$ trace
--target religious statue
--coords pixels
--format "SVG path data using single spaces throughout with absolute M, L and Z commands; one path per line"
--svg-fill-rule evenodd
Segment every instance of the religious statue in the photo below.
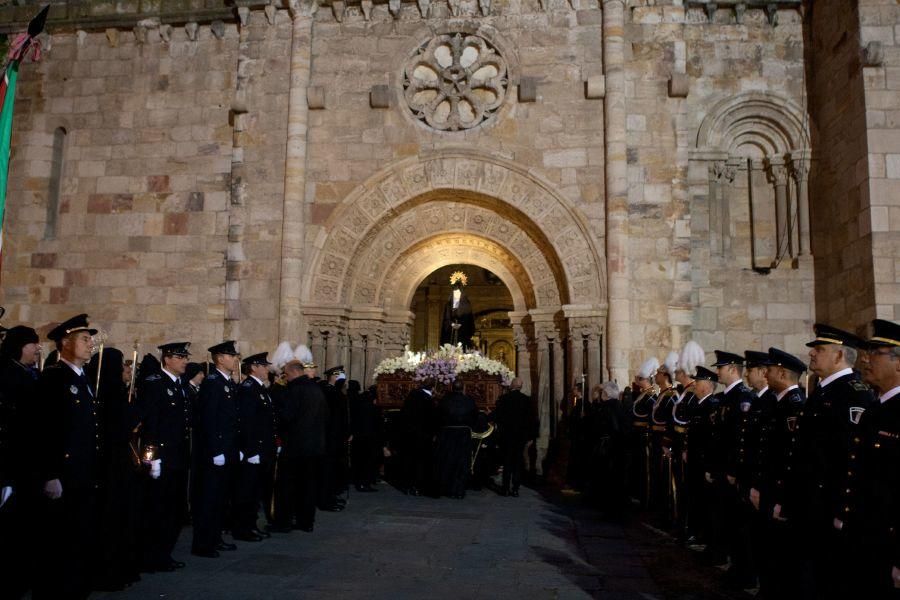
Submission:
M 442 319 L 440 345 L 448 343 L 453 344 L 461 343 L 464 348 L 470 345 L 471 339 L 475 332 L 475 325 L 470 302 L 463 292 L 463 288 L 467 283 L 467 277 L 462 271 L 455 271 L 450 278 L 452 292 L 444 308 Z

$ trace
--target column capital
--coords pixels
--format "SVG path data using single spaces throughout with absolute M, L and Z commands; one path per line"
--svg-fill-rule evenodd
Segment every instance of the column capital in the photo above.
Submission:
M 318 9 L 318 0 L 288 0 L 288 8 L 292 21 L 302 17 L 310 17 L 314 16 Z

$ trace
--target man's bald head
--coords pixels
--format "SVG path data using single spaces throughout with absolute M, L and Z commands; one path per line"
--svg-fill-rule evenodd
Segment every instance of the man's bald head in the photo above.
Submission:
M 523 383 L 521 378 L 517 377 L 511 381 L 510 385 L 510 389 L 513 390 L 521 390 Z

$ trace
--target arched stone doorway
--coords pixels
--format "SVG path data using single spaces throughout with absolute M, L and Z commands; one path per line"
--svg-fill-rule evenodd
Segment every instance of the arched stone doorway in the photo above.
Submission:
M 452 264 L 472 264 L 492 271 L 509 287 L 515 310 L 509 313 L 514 332 L 517 373 L 525 380 L 525 390 L 537 396 L 542 425 L 539 449 L 545 450 L 557 418 L 559 405 L 570 383 L 584 377 L 589 385 L 601 381 L 606 310 L 605 270 L 584 217 L 544 181 L 512 163 L 466 151 L 446 151 L 433 156 L 410 158 L 387 168 L 350 194 L 312 236 L 314 240 L 302 289 L 300 322 L 294 324 L 283 308 L 281 329 L 286 338 L 292 330 L 307 331 L 311 350 L 322 365 L 345 364 L 351 377 L 370 384 L 374 366 L 384 357 L 400 353 L 409 340 L 412 317 L 409 306 L 418 284 L 433 270 Z M 291 299 L 281 298 L 283 307 L 290 307 Z

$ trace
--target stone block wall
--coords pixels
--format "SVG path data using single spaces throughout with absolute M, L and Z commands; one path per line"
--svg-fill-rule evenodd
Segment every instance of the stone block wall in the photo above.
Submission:
M 871 301 L 850 311 L 855 325 L 860 326 L 872 318 L 900 320 L 900 5 L 884 1 L 862 0 L 859 4 L 860 46 L 865 49 L 873 42 L 879 44 L 883 55 L 881 63 L 863 67 L 862 80 L 865 91 L 868 181 L 868 210 L 863 210 L 861 220 L 868 221 L 871 234 L 871 249 L 873 297 Z M 867 229 L 861 224 L 860 233 Z
M 386 5 L 375 5 L 369 22 L 352 6 L 338 23 L 332 12 L 320 9 L 316 16 L 310 84 L 325 89 L 325 109 L 309 111 L 307 199 L 311 204 L 307 240 L 311 245 L 336 206 L 348 194 L 390 164 L 413 155 L 426 155 L 448 149 L 465 148 L 511 160 L 546 180 L 585 215 L 596 238 L 602 239 L 604 228 L 604 149 L 602 100 L 585 98 L 585 80 L 602 72 L 600 11 L 589 3 L 579 12 L 560 2 L 552 4 L 552 10 L 544 12 L 537 2 L 493 2 L 491 17 L 450 19 L 447 4 L 432 3 L 428 19 L 422 19 L 416 6 L 403 4 L 400 18 L 394 21 Z M 457 132 L 436 132 L 415 119 L 404 105 L 402 78 L 404 64 L 418 46 L 438 34 L 457 31 L 478 33 L 492 41 L 509 64 L 509 86 L 507 100 L 492 119 L 477 128 Z M 388 86 L 390 108 L 371 108 L 370 91 L 376 86 Z M 536 99 L 532 102 L 521 101 L 518 87 L 524 78 L 536 83 Z
M 128 30 L 56 32 L 42 62 L 22 65 L 16 112 L 2 277 L 4 303 L 10 310 L 9 321 L 45 324 L 84 311 L 109 334 L 110 340 L 128 350 L 136 338 L 146 351 L 164 340 L 186 339 L 203 348 L 224 336 L 226 261 L 231 208 L 234 131 L 231 109 L 238 72 L 239 50 L 254 60 L 250 84 L 251 111 L 240 139 L 246 171 L 248 225 L 242 251 L 252 262 L 241 268 L 241 309 L 248 318 L 243 337 L 254 346 L 271 344 L 277 311 L 277 281 L 282 197 L 290 27 L 285 13 L 276 28 L 268 25 L 262 12 L 253 14 L 242 51 L 236 23 L 225 27 L 221 39 L 207 27 L 199 27 L 196 40 L 190 40 L 184 28 L 173 28 L 170 41 L 161 40 L 158 28 L 149 30 L 145 44 Z M 66 133 L 55 232 L 46 231 L 54 132 L 61 127 Z
M 742 127 L 743 137 L 724 137 L 716 147 L 701 147 L 701 128 L 719 114 L 721 103 L 734 102 L 729 111 L 763 98 L 778 106 L 791 102 L 801 114 L 805 101 L 802 19 L 796 10 L 779 10 L 777 26 L 771 26 L 763 10 L 747 10 L 739 25 L 732 9 L 720 8 L 710 20 L 705 10 L 683 7 L 681 2 L 642 3 L 632 10 L 625 38 L 632 43 L 627 72 L 629 211 L 629 257 L 633 266 L 632 347 L 631 365 L 654 353 L 661 358 L 672 348 L 680 348 L 689 339 L 695 339 L 709 353 L 718 348 L 736 352 L 777 346 L 801 354 L 813 322 L 813 264 L 809 256 L 783 260 L 777 269 L 753 271 L 754 266 L 770 267 L 776 245 L 774 195 L 763 161 L 766 151 L 756 146 L 754 135 L 769 136 L 768 130 Z M 670 80 L 687 79 L 687 98 L 670 93 Z M 751 212 L 746 159 L 752 159 L 755 196 Z M 710 174 L 721 166 L 723 173 Z

